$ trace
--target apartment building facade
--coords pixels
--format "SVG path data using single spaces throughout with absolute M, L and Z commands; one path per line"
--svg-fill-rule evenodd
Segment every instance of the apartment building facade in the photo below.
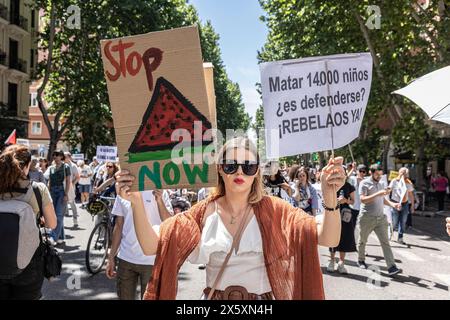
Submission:
M 29 102 L 29 93 L 30 79 L 35 70 L 37 61 L 37 50 L 38 12 L 31 7 L 32 0 L 0 0 L 0 140 L 2 143 L 12 131 L 16 129 L 18 138 L 27 138 L 28 134 Z

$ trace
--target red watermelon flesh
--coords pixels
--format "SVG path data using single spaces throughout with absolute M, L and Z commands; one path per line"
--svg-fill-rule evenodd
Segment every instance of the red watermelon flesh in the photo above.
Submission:
M 155 90 L 147 110 L 144 115 L 142 123 L 128 152 L 136 153 L 141 152 L 163 150 L 169 149 L 180 141 L 171 141 L 172 132 L 177 129 L 185 129 L 190 132 L 192 141 L 194 141 L 194 121 L 202 121 L 202 135 L 207 129 L 211 128 L 211 123 L 193 106 L 191 102 L 187 99 L 168 81 L 161 76 L 157 81 L 155 86 Z

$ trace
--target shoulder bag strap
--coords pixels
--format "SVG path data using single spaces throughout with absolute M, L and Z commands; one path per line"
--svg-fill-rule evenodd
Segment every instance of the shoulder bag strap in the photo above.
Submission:
M 36 183 L 32 182 L 32 188 L 38 204 L 39 211 L 39 215 L 37 221 L 37 226 L 39 230 L 39 234 L 40 242 L 41 244 L 43 241 L 40 225 L 41 218 L 43 215 L 42 196 L 40 191 Z M 47 235 L 45 232 L 45 236 L 47 239 Z
M 230 258 L 233 251 L 234 250 L 238 250 L 244 227 L 246 225 L 246 221 L 251 211 L 252 207 L 250 205 L 250 207 L 246 212 L 244 215 L 243 219 L 242 219 L 236 234 L 233 239 L 233 242 L 231 248 L 226 257 L 224 261 L 218 274 L 217 275 L 213 285 L 208 295 L 207 300 L 211 300 L 211 298 L 213 295 L 220 280 L 221 279 L 226 266 Z

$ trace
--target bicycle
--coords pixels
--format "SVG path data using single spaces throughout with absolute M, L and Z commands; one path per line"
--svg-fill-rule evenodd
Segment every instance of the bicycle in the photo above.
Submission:
M 86 210 L 92 215 L 92 218 L 97 217 L 101 217 L 94 227 L 89 237 L 85 257 L 86 266 L 89 273 L 96 274 L 100 272 L 104 266 L 111 243 L 113 228 L 113 218 L 111 213 L 115 198 L 103 196 L 97 196 L 95 195 L 89 203 Z

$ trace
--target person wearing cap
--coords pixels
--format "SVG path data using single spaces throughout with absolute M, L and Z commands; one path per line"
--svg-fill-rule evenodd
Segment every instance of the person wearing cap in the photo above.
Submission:
M 70 177 L 71 173 L 70 168 L 64 161 L 65 156 L 62 150 L 55 150 L 52 155 L 53 159 L 53 164 L 49 167 L 44 175 L 48 180 L 49 188 L 53 203 L 57 219 L 57 223 L 56 228 L 52 230 L 50 241 L 53 244 L 62 244 L 64 240 L 64 217 L 65 209 L 68 198 L 68 191 L 70 187 Z
M 73 227 L 76 228 L 78 227 L 78 215 L 77 208 L 75 202 L 76 195 L 75 191 L 76 189 L 76 185 L 80 178 L 80 176 L 77 165 L 73 162 L 71 153 L 70 152 L 66 152 L 64 153 L 65 157 L 65 162 L 70 166 L 71 172 L 70 179 L 71 177 L 71 182 L 70 189 L 68 193 L 68 200 L 65 213 L 67 217 L 68 215 L 68 210 L 69 210 L 68 206 L 70 205 L 72 211 L 73 223 Z
M 389 188 L 384 189 L 384 185 L 380 182 L 382 174 L 382 168 L 377 164 L 370 166 L 371 176 L 363 180 L 359 186 L 359 193 L 361 202 L 360 211 L 358 218 L 359 233 L 358 256 L 358 267 L 366 269 L 368 268 L 365 262 L 365 249 L 370 233 L 375 232 L 376 235 L 380 242 L 388 270 L 388 274 L 392 276 L 401 272 L 401 269 L 397 268 L 388 236 L 388 220 L 384 213 L 384 206 L 385 204 L 398 210 L 402 206 L 389 200 L 385 197 L 391 193 Z

